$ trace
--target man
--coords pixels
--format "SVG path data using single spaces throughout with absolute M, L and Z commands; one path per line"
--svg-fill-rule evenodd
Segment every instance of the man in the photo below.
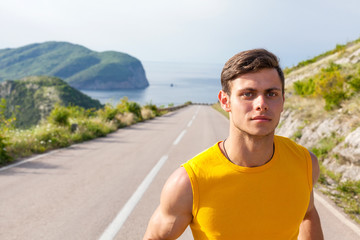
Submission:
M 144 239 L 175 239 L 180 236 L 189 224 L 193 233 L 194 239 L 225 239 L 229 240 L 248 239 L 323 239 L 319 216 L 315 207 L 312 188 L 318 179 L 319 169 L 317 158 L 312 153 L 288 139 L 274 135 L 275 129 L 279 122 L 284 102 L 284 77 L 276 56 L 262 48 L 242 52 L 234 56 L 225 64 L 221 76 L 222 89 L 218 96 L 222 108 L 229 113 L 230 131 L 227 139 L 216 144 L 187 162 L 170 176 L 163 189 L 159 206 L 151 218 Z

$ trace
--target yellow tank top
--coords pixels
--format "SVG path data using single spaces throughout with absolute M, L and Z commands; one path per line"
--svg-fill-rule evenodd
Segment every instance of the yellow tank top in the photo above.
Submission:
M 242 239 L 249 240 L 253 239 L 260 240 L 282 240 L 297 239 L 300 224 L 305 215 L 309 202 L 312 185 L 312 168 L 310 154 L 306 149 L 286 138 L 274 136 L 275 151 L 272 159 L 264 165 L 252 168 L 239 166 L 232 163 L 223 155 L 217 143 L 212 147 L 201 153 L 182 165 L 187 172 L 191 181 L 193 194 L 193 220 L 190 225 L 195 240 L 215 239 L 234 240 Z

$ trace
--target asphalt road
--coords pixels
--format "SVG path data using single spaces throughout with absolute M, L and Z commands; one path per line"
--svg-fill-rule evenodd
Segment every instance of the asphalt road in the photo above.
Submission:
M 19 164 L 0 169 L 0 239 L 111 239 L 142 239 L 149 219 L 159 202 L 160 192 L 165 181 L 172 172 L 188 159 L 226 137 L 228 132 L 228 120 L 209 106 L 190 106 L 167 115 L 122 129 L 105 137 L 31 158 Z M 343 217 L 322 197 L 317 195 L 321 201 L 316 201 L 322 222 L 326 239 L 360 239 L 360 228 Z M 180 239 L 192 239 L 191 233 L 188 229 Z

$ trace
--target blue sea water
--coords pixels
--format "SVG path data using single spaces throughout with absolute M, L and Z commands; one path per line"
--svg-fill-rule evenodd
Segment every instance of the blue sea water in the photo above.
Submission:
M 98 99 L 102 104 L 109 103 L 116 105 L 120 100 L 120 99 L 126 96 L 130 101 L 134 101 L 142 105 L 149 103 L 155 104 L 158 106 L 167 106 L 170 104 L 179 105 L 189 101 L 196 103 L 213 103 L 217 102 L 217 96 L 220 89 L 221 89 L 220 76 L 223 65 L 219 64 L 182 63 L 158 62 L 143 62 L 143 66 L 145 70 L 150 86 L 145 89 L 127 90 L 101 91 L 96 91 L 82 90 L 82 92 L 95 99 Z

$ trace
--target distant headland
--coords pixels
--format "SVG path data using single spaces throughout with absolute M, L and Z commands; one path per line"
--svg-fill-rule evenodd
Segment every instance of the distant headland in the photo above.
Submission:
M 100 52 L 96 52 L 79 45 L 66 42 L 53 42 L 38 43 L 32 44 L 17 48 L 0 49 L 0 82 L 7 80 L 16 80 L 25 77 L 42 75 L 59 77 L 65 81 L 71 86 L 78 89 L 89 90 L 106 90 L 129 89 L 136 89 L 145 88 L 149 85 L 142 63 L 137 59 L 127 54 L 113 51 Z

